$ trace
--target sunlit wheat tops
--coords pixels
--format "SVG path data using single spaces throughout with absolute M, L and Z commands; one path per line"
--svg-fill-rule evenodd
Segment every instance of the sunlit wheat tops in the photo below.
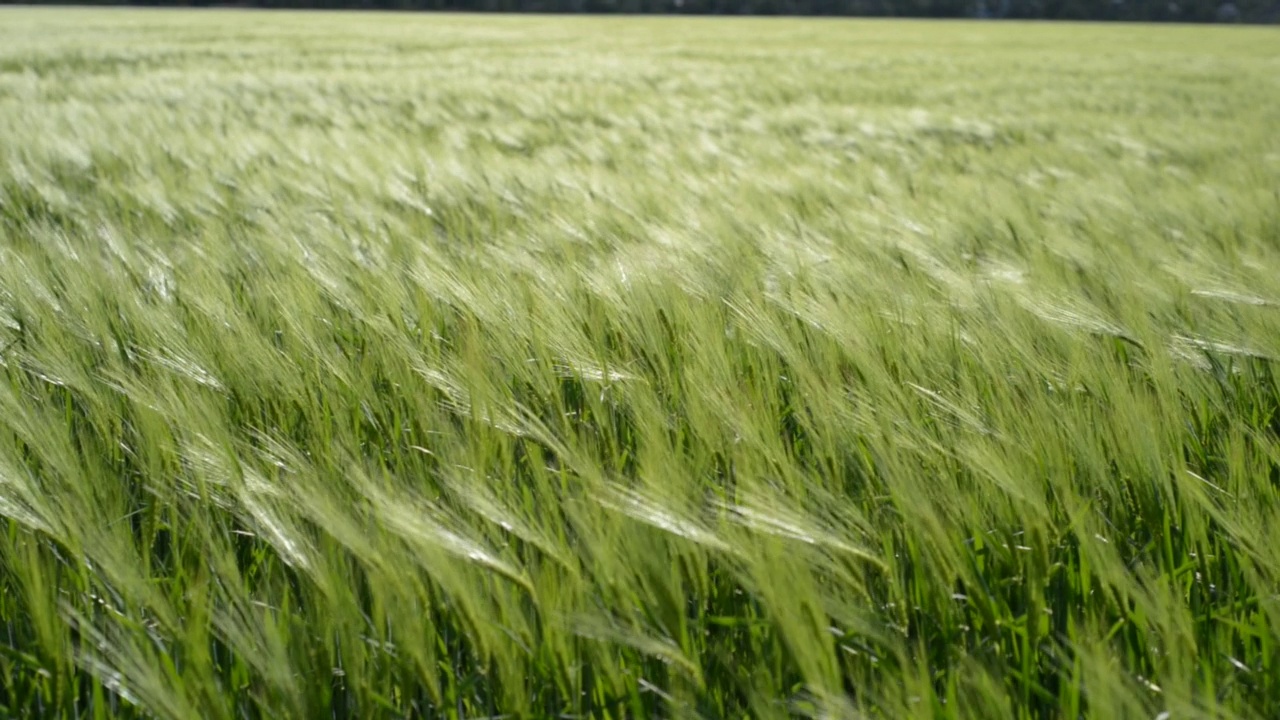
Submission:
M 596 19 L 6 9 L 0 15 L 0 715 L 17 717 L 302 718 L 1275 718 L 1280 701 L 1280 60 L 1272 30 L 875 22 Z

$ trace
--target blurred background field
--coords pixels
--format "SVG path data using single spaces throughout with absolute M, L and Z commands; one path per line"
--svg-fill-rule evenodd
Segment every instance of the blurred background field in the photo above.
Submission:
M 557 18 L 0 8 L 0 685 L 0 713 L 17 717 L 378 717 L 1269 718 L 1280 704 L 1280 54 L 1268 29 L 860 21 Z

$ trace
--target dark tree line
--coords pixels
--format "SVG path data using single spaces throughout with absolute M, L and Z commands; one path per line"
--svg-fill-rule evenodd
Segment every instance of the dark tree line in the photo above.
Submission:
M 1237 22 L 1280 23 L 1280 0 L 135 0 L 131 2 L 87 0 L 91 4 L 124 4 L 158 6 L 236 6 L 270 8 L 437 10 L 492 12 L 699 14 L 738 15 L 801 15 L 832 16 L 1043 19 L 1198 22 Z M 40 4 L 43 0 L 24 0 Z

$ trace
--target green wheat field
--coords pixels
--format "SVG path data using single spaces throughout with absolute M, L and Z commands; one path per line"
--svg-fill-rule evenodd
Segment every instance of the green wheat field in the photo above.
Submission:
M 591 18 L 5 8 L 0 21 L 0 716 L 56 718 L 1143 718 L 1277 718 L 1280 702 L 1280 38 L 1272 29 L 803 20 Z

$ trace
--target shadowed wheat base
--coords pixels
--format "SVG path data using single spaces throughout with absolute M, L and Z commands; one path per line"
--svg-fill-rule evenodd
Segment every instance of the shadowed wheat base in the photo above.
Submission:
M 1269 29 L 797 21 L 597 19 L 0 9 L 0 703 L 0 714 L 49 717 L 272 718 L 486 717 L 1267 718 L 1280 704 L 1280 55 Z

